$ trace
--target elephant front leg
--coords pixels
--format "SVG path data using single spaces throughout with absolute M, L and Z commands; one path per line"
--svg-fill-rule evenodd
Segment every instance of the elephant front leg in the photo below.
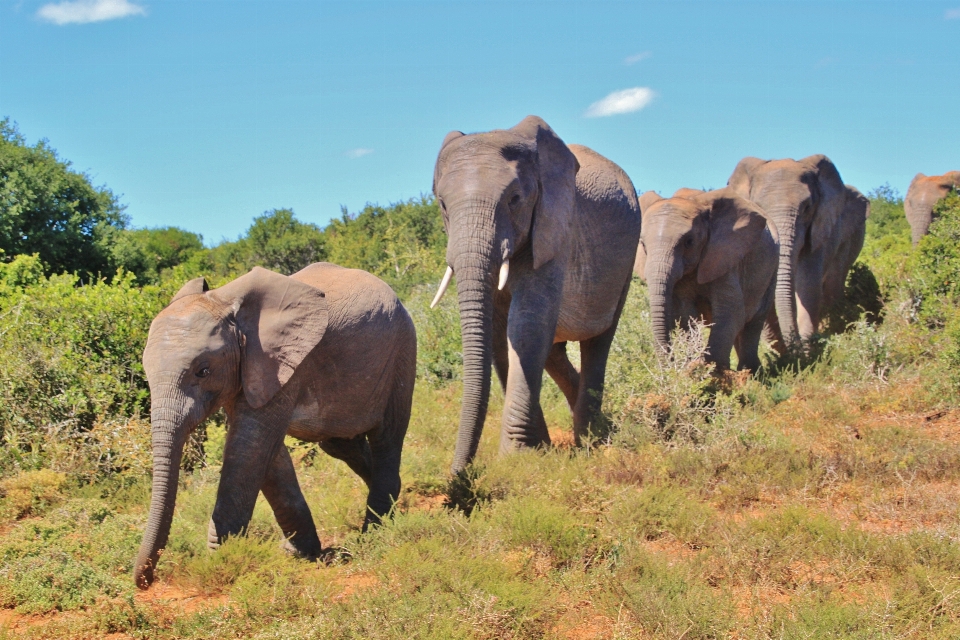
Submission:
M 289 551 L 304 558 L 315 559 L 320 555 L 322 549 L 313 518 L 300 488 L 290 455 L 286 447 L 281 446 L 268 469 L 262 489 L 264 496 L 270 505 L 286 540 L 284 547 Z
M 220 480 L 208 538 L 208 546 L 215 547 L 227 537 L 242 534 L 246 529 L 252 516 L 257 497 L 264 484 L 269 469 L 282 444 L 285 429 L 274 427 L 279 422 L 285 425 L 286 421 L 245 416 L 231 423 L 227 433 Z
M 711 304 L 711 314 L 713 322 L 708 341 L 708 361 L 715 363 L 718 370 L 730 370 L 730 356 L 736 339 L 745 325 L 744 297 L 738 280 L 732 272 L 721 279 L 713 282 L 709 297 Z
M 507 331 L 509 364 L 501 431 L 500 450 L 506 452 L 522 447 L 549 446 L 550 438 L 540 404 L 540 395 L 545 365 L 554 343 L 563 281 L 560 265 L 549 264 L 534 272 L 527 272 L 512 285 L 512 301 L 509 314 Z
M 798 265 L 796 281 L 797 319 L 800 336 L 806 346 L 812 336 L 818 331 L 821 312 L 821 304 L 823 292 L 823 278 L 824 270 L 822 249 L 803 258 Z

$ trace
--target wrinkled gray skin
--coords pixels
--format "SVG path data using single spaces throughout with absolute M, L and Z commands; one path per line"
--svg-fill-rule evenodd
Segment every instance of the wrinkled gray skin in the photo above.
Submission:
M 727 188 L 708 192 L 682 189 L 666 200 L 649 191 L 641 196 L 642 230 L 634 272 L 648 283 L 653 333 L 661 349 L 669 351 L 671 330 L 678 321 L 684 329 L 691 319 L 699 317 L 712 324 L 709 338 L 707 359 L 721 370 L 729 369 L 731 347 L 738 353 L 738 368 L 756 371 L 760 366 L 758 348 L 765 321 L 773 303 L 779 252 L 776 228 L 755 204 L 737 196 Z
M 936 202 L 947 195 L 951 189 L 960 189 L 960 171 L 952 171 L 939 176 L 929 176 L 919 173 L 913 179 L 908 189 L 904 202 L 905 215 L 911 227 L 913 244 L 917 244 L 922 236 L 926 235 L 933 218 L 933 209 Z
M 591 422 L 599 417 L 606 361 L 630 282 L 632 265 L 640 229 L 640 214 L 633 185 L 620 167 L 585 147 L 565 144 L 542 119 L 531 115 L 511 129 L 467 135 L 454 131 L 445 138 L 435 167 L 434 190 L 440 204 L 448 236 L 447 263 L 456 274 L 463 344 L 463 398 L 453 472 L 460 472 L 475 456 L 487 408 L 492 363 L 505 391 L 500 450 L 549 445 L 550 439 L 539 401 L 544 368 L 558 384 L 573 411 L 574 433 L 577 442 L 589 432 Z M 582 367 L 579 374 L 566 357 L 566 342 L 580 341 Z M 504 261 L 509 259 L 509 277 L 503 290 L 497 290 L 498 274 Z
M 844 299 L 844 288 L 848 272 L 857 259 L 864 244 L 867 218 L 870 212 L 869 200 L 856 188 L 845 184 L 845 200 L 841 215 L 825 251 L 825 265 L 823 283 L 822 308 L 825 312 Z
M 780 242 L 780 251 L 775 298 L 776 315 L 771 324 L 780 349 L 808 341 L 817 330 L 823 309 L 823 283 L 831 255 L 837 248 L 837 235 L 846 236 L 847 232 L 839 224 L 846 202 L 846 189 L 835 166 L 825 155 L 813 155 L 798 161 L 789 159 L 766 161 L 751 157 L 741 160 L 727 184 L 738 195 L 757 204 L 776 227 Z
M 311 558 L 322 550 L 311 514 L 299 487 L 292 462 L 283 440 L 286 434 L 318 444 L 327 453 L 346 462 L 369 486 L 365 527 L 387 513 L 399 494 L 401 448 L 409 420 L 415 375 L 416 337 L 412 321 L 389 286 L 369 273 L 318 262 L 289 277 L 258 268 L 218 289 L 209 291 L 202 278 L 188 282 L 152 323 L 143 359 L 150 390 L 154 465 L 152 499 L 146 529 L 135 566 L 135 584 L 144 590 L 152 583 L 159 554 L 167 541 L 174 509 L 182 451 L 189 432 L 223 406 L 229 426 L 208 543 L 214 549 L 226 536 L 243 533 L 251 517 L 258 493 L 262 490 L 287 540 L 287 549 Z

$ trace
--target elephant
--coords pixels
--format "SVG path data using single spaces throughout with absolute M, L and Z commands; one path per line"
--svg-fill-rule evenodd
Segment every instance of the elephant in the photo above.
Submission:
M 655 340 L 662 351 L 669 351 L 671 329 L 678 320 L 683 328 L 692 318 L 701 317 L 711 325 L 706 360 L 715 364 L 717 370 L 729 370 L 731 347 L 738 353 L 738 369 L 756 371 L 761 366 L 758 349 L 765 322 L 773 303 L 779 252 L 778 230 L 756 204 L 738 196 L 728 187 L 708 192 L 683 188 L 667 199 L 650 192 L 641 195 L 642 231 L 637 253 L 635 273 L 648 284 L 652 324 Z
M 845 185 L 845 197 L 844 204 L 838 224 L 825 253 L 825 268 L 824 272 L 822 306 L 824 310 L 828 310 L 844 299 L 844 289 L 848 272 L 856 261 L 863 247 L 866 233 L 866 222 L 870 212 L 870 201 L 857 189 L 850 185 Z
M 640 231 L 640 213 L 632 181 L 617 165 L 585 146 L 567 145 L 540 117 L 529 116 L 511 129 L 470 134 L 454 131 L 445 136 L 435 167 L 433 186 L 448 237 L 446 259 L 448 267 L 432 305 L 436 304 L 456 273 L 463 346 L 463 397 L 452 472 L 459 473 L 474 459 L 488 407 L 492 363 L 505 393 L 500 442 L 500 452 L 551 444 L 539 400 L 544 369 L 556 381 L 572 411 L 575 442 L 579 445 L 600 418 L 606 361 L 631 280 L 631 270 Z M 579 341 L 582 368 L 578 373 L 567 357 L 566 342 Z
M 754 157 L 745 158 L 739 162 L 728 182 L 728 186 L 738 195 L 757 204 L 774 223 L 779 234 L 780 250 L 775 299 L 776 314 L 771 323 L 780 351 L 799 343 L 806 344 L 817 330 L 823 310 L 824 277 L 830 269 L 832 256 L 844 242 L 839 239 L 858 235 L 848 225 L 865 225 L 865 214 L 859 223 L 855 216 L 845 217 L 847 190 L 833 162 L 824 155 L 814 155 L 798 160 L 786 159 L 765 161 Z
M 948 194 L 952 188 L 960 191 L 960 171 L 951 171 L 939 176 L 927 176 L 919 172 L 910 183 L 904 202 L 904 210 L 912 232 L 912 241 L 915 246 L 922 236 L 926 235 L 933 218 L 933 209 L 936 202 Z
M 317 557 L 322 550 L 311 513 L 301 492 L 284 435 L 316 443 L 328 454 L 345 462 L 369 486 L 364 530 L 388 513 L 399 495 L 401 451 L 410 416 L 416 364 L 416 332 L 410 317 L 388 284 L 366 272 L 318 262 L 288 277 L 259 267 L 212 291 L 202 277 L 187 282 L 152 322 L 142 360 L 150 388 L 153 459 L 152 497 L 146 529 L 134 567 L 135 584 L 143 590 L 152 584 L 161 549 L 166 545 L 173 516 L 183 447 L 189 433 L 221 406 L 226 412 L 228 428 L 220 480 L 207 543 L 215 549 L 225 537 L 242 533 L 250 521 L 258 493 L 262 490 L 284 534 L 287 549 L 305 557 Z

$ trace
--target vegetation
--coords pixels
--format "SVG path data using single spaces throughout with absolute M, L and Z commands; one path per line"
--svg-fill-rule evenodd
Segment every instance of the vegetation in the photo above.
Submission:
M 885 187 L 874 192 L 866 247 L 848 282 L 849 306 L 808 363 L 777 361 L 770 351 L 762 375 L 715 377 L 702 363 L 707 327 L 676 337 L 672 360 L 658 360 L 643 286 L 634 282 L 610 357 L 604 407 L 612 429 L 584 449 L 573 449 L 566 400 L 549 381 L 542 402 L 555 448 L 497 456 L 502 397 L 496 384 L 476 465 L 454 484 L 448 474 L 459 407 L 459 331 L 455 298 L 449 296 L 433 311 L 426 309 L 443 264 L 444 237 L 433 201 L 421 199 L 344 216 L 324 229 L 298 222 L 289 210 L 267 212 L 239 240 L 211 248 L 179 230 L 121 230 L 154 260 L 139 274 L 112 271 L 110 281 L 52 274 L 42 255 L 22 253 L 0 265 L 0 429 L 0 638 L 126 638 L 954 638 L 960 636 L 960 427 L 960 322 L 956 310 L 960 197 L 945 200 L 929 237 L 912 249 L 897 194 Z M 322 540 L 334 550 L 328 563 L 311 564 L 285 555 L 269 506 L 259 501 L 247 537 L 228 540 L 216 554 L 206 551 L 206 530 L 215 497 L 225 432 L 219 417 L 197 431 L 182 481 L 170 539 L 153 589 L 140 593 L 132 587 L 132 563 L 147 514 L 150 462 L 147 388 L 139 361 L 150 320 L 186 279 L 202 273 L 216 286 L 258 261 L 289 272 L 318 257 L 376 272 L 399 290 L 418 327 L 418 382 L 403 462 L 403 492 L 393 520 L 361 536 L 365 487 L 345 466 L 306 444 L 287 441 Z
M 55 151 L 43 140 L 31 147 L 8 118 L 0 121 L 0 251 L 7 256 L 38 254 L 47 273 L 78 272 L 88 276 L 108 272 L 111 266 L 110 239 L 126 226 L 127 220 L 115 195 L 104 187 L 93 187 L 87 175 L 71 170 L 70 163 L 59 159 Z

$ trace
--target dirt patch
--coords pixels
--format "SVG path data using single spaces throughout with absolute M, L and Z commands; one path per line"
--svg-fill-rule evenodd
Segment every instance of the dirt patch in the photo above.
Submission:
M 672 565 L 678 562 L 686 560 L 696 556 L 700 549 L 692 547 L 688 544 L 679 541 L 671 537 L 666 536 L 655 540 L 648 540 L 643 543 L 644 548 L 656 554 L 665 556 L 668 560 L 668 564 Z
M 25 628 L 43 626 L 55 618 L 56 614 L 46 615 L 21 614 L 11 609 L 0 609 L 0 629 L 14 630 L 18 628 Z
M 567 450 L 575 448 L 575 441 L 572 431 L 563 429 L 556 428 L 552 429 L 549 429 L 549 433 L 551 442 L 554 447 Z
M 916 531 L 941 529 L 956 522 L 960 500 L 960 482 L 910 482 L 897 486 L 878 488 L 870 486 L 861 487 L 851 483 L 840 488 L 824 506 L 831 516 L 846 524 L 856 526 L 867 532 L 885 535 L 897 535 Z
M 431 513 L 441 511 L 448 498 L 446 494 L 424 495 L 414 493 L 406 496 L 409 511 L 419 511 Z
M 174 607 L 178 609 L 184 614 L 190 614 L 200 611 L 227 605 L 230 598 L 225 594 L 205 594 L 195 589 L 186 589 L 177 585 L 158 582 L 146 591 L 138 591 L 134 596 L 137 603 L 157 607 Z
M 342 587 L 342 591 L 338 594 L 334 596 L 334 600 L 341 600 L 351 596 L 361 591 L 373 589 L 381 585 L 380 579 L 374 574 L 363 572 L 357 572 L 339 576 L 335 579 L 335 583 Z

